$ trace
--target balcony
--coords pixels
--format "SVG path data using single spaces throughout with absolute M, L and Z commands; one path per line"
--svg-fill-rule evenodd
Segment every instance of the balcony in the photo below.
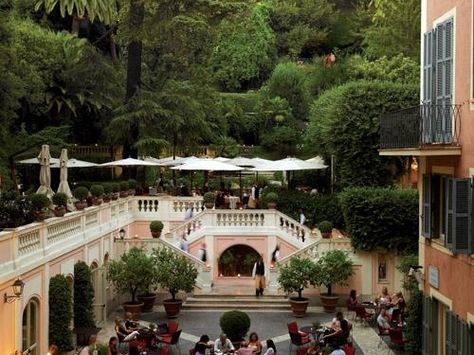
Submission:
M 381 119 L 380 126 L 380 155 L 402 156 L 407 155 L 420 156 L 461 155 L 461 147 L 459 143 L 460 123 L 460 105 L 433 105 L 423 104 L 423 105 L 385 114 Z

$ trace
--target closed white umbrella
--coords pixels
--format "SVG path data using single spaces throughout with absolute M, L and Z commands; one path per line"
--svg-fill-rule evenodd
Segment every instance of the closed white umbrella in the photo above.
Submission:
M 211 159 L 197 159 L 197 160 L 178 166 L 171 168 L 175 170 L 190 171 L 239 171 L 244 169 L 241 167 L 223 162 L 221 162 Z
M 59 168 L 60 166 L 60 181 L 59 186 L 57 192 L 65 193 L 66 194 L 68 198 L 72 198 L 72 194 L 67 180 L 68 178 L 68 162 L 67 149 L 62 149 L 61 151 Z
M 45 194 L 49 199 L 53 195 L 53 191 L 51 188 L 51 183 L 50 162 L 51 158 L 49 149 L 49 145 L 42 145 L 42 148 L 38 158 L 37 158 L 41 166 L 39 179 L 40 181 L 40 186 L 36 193 Z
M 312 163 L 293 157 L 283 159 L 279 160 L 268 163 L 262 164 L 250 170 L 253 171 L 288 171 L 309 170 L 322 169 L 322 168 Z
M 123 159 L 106 163 L 102 164 L 98 166 L 105 167 L 128 166 L 160 166 L 160 164 L 133 158 L 126 158 L 128 159 Z

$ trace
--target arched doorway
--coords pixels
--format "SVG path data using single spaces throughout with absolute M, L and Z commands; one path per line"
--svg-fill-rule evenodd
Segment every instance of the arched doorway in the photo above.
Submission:
M 22 350 L 31 349 L 29 354 L 34 355 L 38 354 L 39 328 L 39 301 L 33 298 L 28 303 L 25 308 L 23 312 L 22 323 Z
M 253 248 L 247 245 L 241 244 L 234 245 L 226 249 L 221 255 L 218 260 L 218 272 L 220 276 L 228 277 L 247 276 L 251 276 L 254 263 L 261 255 Z

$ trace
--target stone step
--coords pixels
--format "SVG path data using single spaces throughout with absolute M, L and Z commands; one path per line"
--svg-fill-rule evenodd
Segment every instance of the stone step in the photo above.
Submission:
M 190 304 L 203 303 L 233 303 L 237 304 L 244 303 L 272 304 L 276 304 L 280 303 L 284 304 L 288 304 L 288 300 L 284 298 L 268 297 L 267 296 L 258 298 L 254 297 L 241 297 L 237 296 L 227 297 L 223 297 L 220 294 L 219 297 L 188 297 L 185 302 Z
M 186 302 L 181 307 L 186 310 L 191 310 L 228 309 L 232 309 L 263 310 L 279 310 L 290 311 L 290 307 L 289 303 L 283 304 L 274 304 L 252 303 L 214 303 L 194 303 L 190 304 Z
M 213 295 L 205 294 L 195 295 L 192 297 L 188 297 L 183 305 L 183 309 L 192 309 L 196 310 L 213 309 L 251 309 L 255 310 L 259 309 L 266 310 L 283 310 L 288 311 L 290 308 L 288 300 L 280 295 L 266 295 L 262 297 L 235 295 L 225 295 L 219 294 Z
M 252 301 L 259 300 L 287 300 L 286 295 L 274 294 L 266 294 L 262 297 L 257 298 L 254 293 L 242 294 L 227 294 L 217 293 L 213 294 L 213 293 L 200 294 L 194 293 L 192 297 L 188 297 L 188 299 L 221 299 L 246 300 L 254 300 Z

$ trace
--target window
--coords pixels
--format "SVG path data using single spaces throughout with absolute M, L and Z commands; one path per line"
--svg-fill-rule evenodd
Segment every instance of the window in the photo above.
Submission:
M 438 345 L 437 341 L 438 337 L 438 304 L 437 300 L 430 297 L 423 297 L 423 307 L 422 330 L 422 355 L 430 355 L 438 353 Z
M 446 333 L 445 342 L 445 354 L 471 354 L 474 352 L 473 343 L 473 336 L 474 330 L 472 326 L 468 324 L 456 314 L 446 309 L 445 324 L 445 329 Z
M 473 246 L 474 240 L 472 228 L 473 208 L 472 210 L 473 192 L 473 188 L 471 178 L 454 178 L 445 176 L 433 175 L 423 175 L 423 200 L 422 223 L 422 233 L 424 237 L 431 238 L 438 238 L 444 235 L 444 245 L 456 254 L 471 254 L 473 250 Z
M 22 325 L 22 347 L 23 351 L 30 349 L 32 350 L 28 354 L 34 355 L 38 354 L 37 350 L 38 336 L 38 303 L 34 300 L 30 300 L 23 312 Z

